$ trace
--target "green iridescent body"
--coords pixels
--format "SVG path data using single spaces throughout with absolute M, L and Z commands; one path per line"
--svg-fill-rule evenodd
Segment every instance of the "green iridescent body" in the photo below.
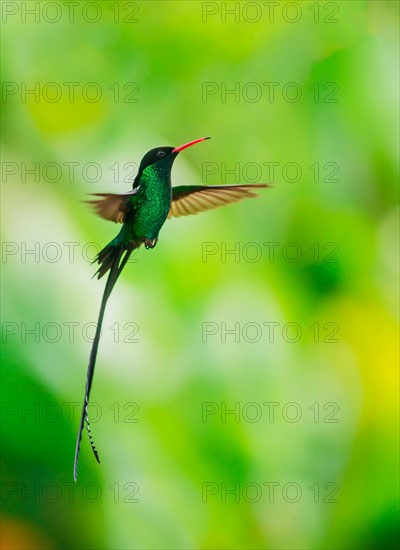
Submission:
M 157 241 L 160 230 L 165 222 L 171 207 L 172 194 L 171 179 L 171 167 L 173 160 L 172 158 L 170 163 L 156 163 L 144 169 L 140 176 L 138 192 L 130 197 L 123 225 L 120 232 L 111 244 L 129 244 L 137 245 L 143 242 L 151 244 Z

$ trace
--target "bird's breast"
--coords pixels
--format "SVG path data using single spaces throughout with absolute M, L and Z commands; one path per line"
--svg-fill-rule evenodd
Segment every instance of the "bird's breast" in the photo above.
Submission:
M 132 222 L 133 222 L 134 230 L 137 238 L 145 238 L 150 239 L 157 238 L 158 234 L 168 215 L 171 203 L 171 188 L 162 190 L 158 189 L 157 192 L 152 192 L 148 189 L 143 193 L 142 197 L 138 200 Z

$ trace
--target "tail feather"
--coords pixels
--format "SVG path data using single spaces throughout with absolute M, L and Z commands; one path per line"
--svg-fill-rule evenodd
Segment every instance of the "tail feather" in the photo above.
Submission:
M 93 263 L 97 263 L 101 265 L 94 276 L 99 279 L 105 275 L 107 271 L 111 270 L 118 255 L 118 263 L 124 250 L 121 246 L 117 246 L 111 243 L 101 250 L 95 259 Z
M 98 453 L 94 443 L 90 428 L 88 413 L 88 406 L 99 342 L 101 333 L 101 329 L 107 301 L 121 272 L 129 258 L 134 247 L 110 243 L 98 255 L 95 261 L 101 264 L 97 273 L 99 279 L 109 270 L 109 274 L 103 295 L 98 320 L 95 336 L 93 342 L 88 365 L 87 376 L 84 399 L 76 447 L 74 463 L 74 480 L 77 481 L 78 467 L 78 462 L 83 429 L 86 422 L 90 445 L 97 461 L 100 462 Z

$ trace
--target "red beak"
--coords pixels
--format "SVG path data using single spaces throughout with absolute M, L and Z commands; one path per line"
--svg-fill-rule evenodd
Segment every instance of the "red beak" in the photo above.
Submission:
M 195 140 L 189 142 L 173 149 L 172 153 L 178 153 L 185 149 L 189 147 L 205 140 L 210 139 L 209 137 L 202 137 L 204 138 L 199 138 Z

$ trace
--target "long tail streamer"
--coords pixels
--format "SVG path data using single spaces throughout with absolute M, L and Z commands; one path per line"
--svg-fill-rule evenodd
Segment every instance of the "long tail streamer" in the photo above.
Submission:
M 109 297 L 119 276 L 122 271 L 132 252 L 132 249 L 126 249 L 119 247 L 114 250 L 112 261 L 108 263 L 110 271 L 104 291 L 100 309 L 96 331 L 90 355 L 87 373 L 87 378 L 82 411 L 76 446 L 74 465 L 74 481 L 77 482 L 78 470 L 78 462 L 83 429 L 86 423 L 90 444 L 96 460 L 100 463 L 99 455 L 94 443 L 90 428 L 88 413 L 88 407 L 97 354 L 101 333 L 101 329 L 106 306 Z M 99 271 L 101 276 L 103 274 L 100 267 Z

